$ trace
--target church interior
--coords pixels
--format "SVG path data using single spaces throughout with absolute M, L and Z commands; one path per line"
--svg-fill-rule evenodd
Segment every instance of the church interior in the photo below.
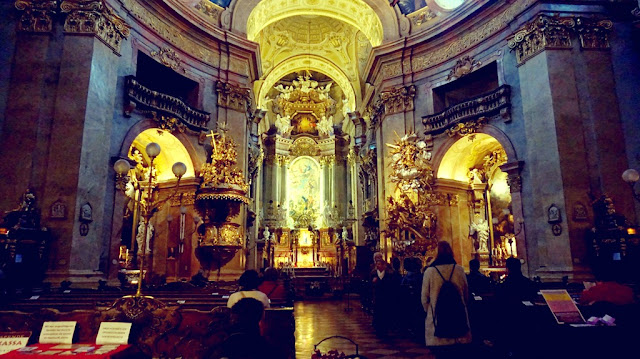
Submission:
M 0 300 L 0 317 L 19 328 L 20 318 L 8 311 L 96 309 L 101 302 L 116 301 L 121 313 L 131 306 L 146 306 L 165 319 L 173 301 L 183 305 L 183 321 L 197 321 L 196 311 L 206 307 L 206 320 L 218 320 L 210 306 L 223 304 L 243 271 L 275 268 L 289 280 L 296 304 L 282 302 L 283 311 L 266 311 L 266 331 L 291 346 L 290 357 L 310 357 L 313 344 L 331 333 L 318 329 L 314 316 L 329 315 L 331 302 L 313 308 L 308 298 L 351 298 L 354 314 L 366 306 L 366 288 L 376 251 L 402 275 L 408 259 L 426 267 L 436 258 L 438 241 L 449 242 L 456 262 L 469 273 L 469 261 L 478 260 L 482 274 L 498 282 L 506 276 L 507 259 L 518 258 L 524 275 L 541 286 L 570 291 L 613 271 L 616 280 L 634 289 L 637 302 L 640 277 L 640 188 L 635 186 L 640 168 L 640 88 L 640 0 L 14 0 L 0 3 L 4 20 L 0 26 L 0 167 L 0 287 L 7 299 Z M 393 346 L 369 349 L 367 358 L 429 357 L 422 344 L 398 353 Z M 179 357 L 176 350 L 192 350 L 186 357 L 205 357 L 183 341 L 170 349 L 146 342 L 142 352 L 153 357 Z M 135 301 L 117 302 L 124 293 Z M 359 338 L 366 326 L 351 333 Z M 343 335 L 356 327 L 339 328 Z

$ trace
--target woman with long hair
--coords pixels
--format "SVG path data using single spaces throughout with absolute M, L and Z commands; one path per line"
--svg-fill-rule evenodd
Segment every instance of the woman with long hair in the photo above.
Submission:
M 438 358 L 459 357 L 466 346 L 461 345 L 471 343 L 471 335 L 469 323 L 467 306 L 468 300 L 468 285 L 463 267 L 456 264 L 451 246 L 447 241 L 439 241 L 437 247 L 437 257 L 425 271 L 423 277 L 421 299 L 423 307 L 427 314 L 425 321 L 425 337 L 426 345 L 435 353 Z M 438 309 L 438 300 L 441 290 L 453 293 L 454 299 L 447 302 L 455 302 L 462 303 L 457 306 L 445 303 Z M 452 319 L 459 319 L 455 326 Z M 449 281 L 453 286 L 444 284 Z M 446 314 L 447 320 L 441 318 Z

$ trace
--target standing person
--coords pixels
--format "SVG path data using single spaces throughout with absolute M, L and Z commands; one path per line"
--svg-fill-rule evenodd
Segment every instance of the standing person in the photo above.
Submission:
M 258 290 L 260 280 L 258 272 L 254 270 L 246 270 L 240 277 L 238 281 L 240 288 L 240 290 L 230 295 L 227 303 L 227 307 L 232 308 L 234 304 L 244 298 L 253 298 L 258 300 L 263 303 L 264 308 L 270 308 L 270 301 L 266 294 Z
M 371 274 L 371 278 L 373 297 L 373 325 L 377 335 L 384 338 L 388 336 L 388 332 L 393 323 L 395 303 L 395 296 L 399 282 L 396 274 L 387 262 L 380 257 L 376 258 L 375 267 Z
M 465 346 L 461 346 L 472 342 L 467 309 L 468 297 L 468 286 L 464 269 L 455 262 L 452 249 L 447 241 L 439 241 L 437 247 L 437 256 L 431 265 L 425 270 L 422 285 L 421 299 L 423 307 L 427 314 L 425 322 L 425 337 L 426 345 L 435 353 L 438 358 L 453 358 L 462 357 Z

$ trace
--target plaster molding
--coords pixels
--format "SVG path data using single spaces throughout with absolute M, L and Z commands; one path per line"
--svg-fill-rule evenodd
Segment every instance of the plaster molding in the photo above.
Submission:
M 414 108 L 414 99 L 416 90 L 414 84 L 409 86 L 402 86 L 381 92 L 380 99 L 384 107 L 384 114 L 389 115 L 404 112 L 412 111 Z
M 15 2 L 16 9 L 23 11 L 18 26 L 18 31 L 37 33 L 48 33 L 52 32 L 53 22 L 52 18 L 56 15 L 58 10 L 57 1 L 53 0 L 19 0 Z
M 240 112 L 246 112 L 250 105 L 251 101 L 249 89 L 243 88 L 237 85 L 236 85 L 219 81 L 216 83 L 217 101 L 218 106 L 234 110 Z

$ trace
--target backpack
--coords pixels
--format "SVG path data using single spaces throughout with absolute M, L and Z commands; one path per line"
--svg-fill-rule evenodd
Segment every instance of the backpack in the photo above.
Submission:
M 455 263 L 448 280 L 444 278 L 439 270 L 433 266 L 444 281 L 437 297 L 437 303 L 434 310 L 432 305 L 433 322 L 435 329 L 435 337 L 444 338 L 456 338 L 464 336 L 469 330 L 466 313 L 465 306 L 462 300 L 462 296 L 459 290 L 451 281 L 455 267 Z

